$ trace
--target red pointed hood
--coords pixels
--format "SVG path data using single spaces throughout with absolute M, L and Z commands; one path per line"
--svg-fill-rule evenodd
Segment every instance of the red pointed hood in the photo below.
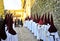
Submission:
M 47 20 L 50 25 L 50 14 L 48 12 L 48 20 Z
M 37 18 L 38 20 L 38 13 L 36 13 Z
M 41 18 L 40 16 L 39 24 L 42 25 L 43 25 L 43 23 L 44 13 Z
M 40 18 L 39 24 L 42 25 L 43 25 L 43 22 Z
M 35 23 L 35 13 L 34 16 L 33 20 Z
M 50 33 L 57 32 L 57 30 L 55 26 L 54 27 L 53 17 L 51 13 L 51 17 L 50 24 L 51 25 L 49 29 L 48 30 Z
M 43 24 L 45 24 L 45 15 L 44 13 L 42 18 Z
M 44 19 L 44 13 L 41 18 L 40 16 L 41 21 L 42 20 Z
M 47 21 L 46 12 L 45 15 L 45 23 L 47 26 Z
M 40 15 L 38 18 L 38 24 L 40 20 Z
M 51 16 L 51 25 L 54 25 L 52 13 Z
M 36 22 L 37 24 L 38 22 L 38 13 L 35 18 Z
M 14 30 L 12 24 L 13 26 L 13 19 L 12 14 L 9 14 L 8 24 L 7 22 L 8 26 L 7 24 L 8 31 L 10 34 L 15 35 L 16 35 L 16 32 Z

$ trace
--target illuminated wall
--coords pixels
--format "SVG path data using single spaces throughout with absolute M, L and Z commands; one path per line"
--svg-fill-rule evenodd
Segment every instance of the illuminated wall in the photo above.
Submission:
M 4 14 L 4 9 L 3 0 L 0 0 L 0 15 L 3 14 Z
M 11 7 L 9 7 L 9 4 L 12 4 L 12 7 L 13 7 L 14 2 L 13 4 L 11 2 L 9 3 L 10 0 L 7 1 L 7 0 L 4 0 L 5 1 L 4 7 L 6 4 L 6 2 L 9 3 L 8 5 L 9 8 L 5 8 L 5 10 L 7 9 L 9 11 L 14 14 L 13 15 L 16 18 L 17 16 L 18 18 L 22 18 L 24 20 L 27 16 L 30 16 L 31 13 L 31 8 L 35 0 L 21 0 L 19 1 L 21 3 L 21 9 L 18 9 L 18 8 L 17 9 L 16 8 L 14 9 L 14 8 L 10 9 Z M 13 2 L 13 1 L 11 0 Z M 23 8 L 24 7 L 24 8 Z
M 4 9 L 7 10 L 18 10 L 22 9 L 22 4 L 21 0 L 4 0 Z
M 26 12 L 26 16 L 30 16 L 31 14 L 31 8 L 34 2 L 34 0 L 26 0 L 25 10 Z

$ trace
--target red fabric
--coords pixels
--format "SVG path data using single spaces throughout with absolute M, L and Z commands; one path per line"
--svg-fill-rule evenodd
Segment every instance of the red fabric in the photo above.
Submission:
M 51 25 L 49 29 L 48 30 L 50 33 L 57 32 L 57 30 L 55 26 L 54 27 L 53 17 L 51 13 L 51 20 L 50 25 Z
M 48 12 L 48 20 L 47 20 L 50 25 L 50 14 Z
M 6 26 L 7 25 L 8 32 L 13 35 L 17 34 L 16 33 L 13 28 L 13 19 L 12 15 L 9 14 L 9 15 L 6 20 L 7 22 Z
M 46 13 L 45 15 L 45 22 L 46 26 L 48 22 L 47 20 Z
M 43 21 L 41 19 L 39 22 L 40 25 L 43 25 Z
M 40 18 L 40 17 L 39 15 L 38 22 L 39 24 Z
M 45 15 L 44 13 L 41 18 L 43 21 L 44 17 L 44 15 Z

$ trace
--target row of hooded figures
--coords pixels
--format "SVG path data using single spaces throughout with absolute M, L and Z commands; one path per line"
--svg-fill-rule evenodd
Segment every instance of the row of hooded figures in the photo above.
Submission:
M 38 18 L 38 15 L 36 19 L 34 14 L 34 19 L 31 14 L 31 17 L 27 17 L 24 22 L 24 25 L 22 26 L 27 27 L 34 34 L 34 36 L 36 36 L 36 37 L 38 41 L 60 41 L 60 39 L 59 39 L 58 31 L 54 25 L 54 23 L 53 23 L 53 17 L 52 14 L 48 13 L 47 15 L 46 14 L 44 14 Z M 48 16 L 47 16 L 48 15 Z
M 0 41 L 18 41 L 18 39 L 16 31 L 14 29 L 13 22 L 13 18 L 12 14 L 7 14 L 6 13 L 5 18 L 4 20 L 1 16 L 0 19 Z
M 15 22 L 15 27 L 22 27 L 23 25 L 22 19 L 17 19 L 16 17 L 14 24 Z

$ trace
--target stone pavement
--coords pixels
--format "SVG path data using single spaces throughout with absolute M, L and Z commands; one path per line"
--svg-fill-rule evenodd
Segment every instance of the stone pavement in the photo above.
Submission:
M 37 40 L 33 35 L 27 28 L 21 27 L 16 27 L 15 29 L 18 35 L 18 40 L 21 41 L 37 41 Z

